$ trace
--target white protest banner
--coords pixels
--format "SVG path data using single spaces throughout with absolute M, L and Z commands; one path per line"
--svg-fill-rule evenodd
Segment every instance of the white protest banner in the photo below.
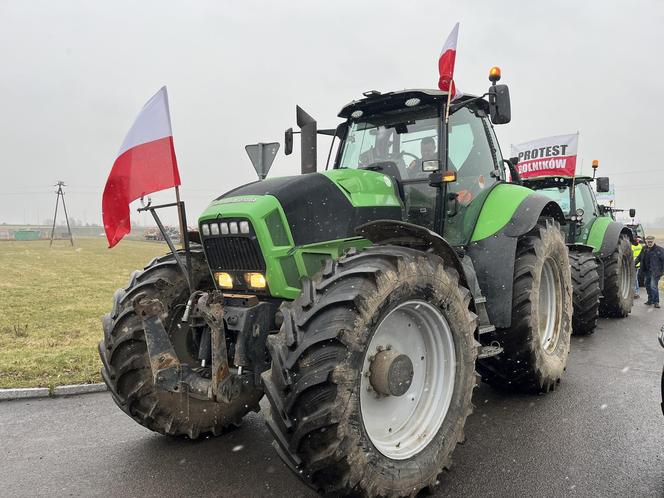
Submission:
M 511 146 L 511 157 L 518 157 L 517 170 L 522 178 L 530 178 L 544 176 L 574 176 L 575 172 L 578 143 L 578 133 L 574 134 L 555 136 L 535 140 Z

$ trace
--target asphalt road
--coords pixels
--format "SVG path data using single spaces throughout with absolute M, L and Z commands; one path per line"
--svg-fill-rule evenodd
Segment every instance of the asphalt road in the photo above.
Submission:
M 632 317 L 622 320 L 603 320 L 594 336 L 574 339 L 567 372 L 557 391 L 546 396 L 506 396 L 483 385 L 474 392 L 475 411 L 466 424 L 466 442 L 455 450 L 453 469 L 444 475 L 437 496 L 533 496 L 542 497 L 577 496 L 664 497 L 664 419 L 660 406 L 660 383 L 664 353 L 655 335 L 664 322 L 664 310 L 654 310 L 637 301 Z M 229 497 L 266 496 L 314 496 L 283 465 L 274 452 L 260 414 L 250 414 L 242 428 L 218 438 L 193 442 L 168 438 L 146 431 L 117 409 L 107 392 L 69 398 L 0 402 L 0 496 L 160 496 L 225 496 Z

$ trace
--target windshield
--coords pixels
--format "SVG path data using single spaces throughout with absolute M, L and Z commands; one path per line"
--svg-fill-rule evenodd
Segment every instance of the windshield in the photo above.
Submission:
M 439 146 L 438 142 L 440 121 L 437 108 L 430 106 L 426 106 L 415 109 L 401 109 L 372 116 L 364 120 L 353 122 L 343 145 L 338 168 L 354 168 L 371 169 L 390 174 L 402 180 L 420 178 L 422 174 L 421 161 L 438 159 Z
M 561 208 L 564 214 L 567 216 L 570 214 L 570 199 L 569 188 L 567 185 L 562 187 L 551 187 L 537 190 L 538 192 L 543 194 L 555 201 Z

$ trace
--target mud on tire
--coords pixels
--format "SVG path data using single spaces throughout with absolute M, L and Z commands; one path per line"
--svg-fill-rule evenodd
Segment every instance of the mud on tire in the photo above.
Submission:
M 589 252 L 570 251 L 569 256 L 573 289 L 573 334 L 578 335 L 585 335 L 593 333 L 596 327 L 598 314 L 600 295 L 600 278 L 597 261 L 594 255 Z
M 603 317 L 619 318 L 628 316 L 632 309 L 634 298 L 635 278 L 636 278 L 631 245 L 628 238 L 623 235 L 619 240 L 614 252 L 604 260 L 604 278 L 603 297 L 600 302 L 599 314 Z
M 492 331 L 491 339 L 499 342 L 504 350 L 499 356 L 478 360 L 478 370 L 486 383 L 504 389 L 535 393 L 552 391 L 559 382 L 565 368 L 570 347 L 570 337 L 572 330 L 572 288 L 568 250 L 558 224 L 550 219 L 541 219 L 532 231 L 520 238 L 517 247 L 514 273 L 511 328 Z M 553 313 L 543 314 L 549 301 L 541 300 L 543 290 L 556 301 Z M 546 323 L 553 323 L 553 329 L 546 328 Z M 554 282 L 550 287 L 546 285 L 552 278 Z M 553 322 L 547 320 L 547 316 L 553 317 Z
M 286 464 L 311 486 L 323 494 L 342 495 L 352 493 L 362 496 L 413 496 L 422 488 L 435 485 L 440 472 L 450 464 L 450 457 L 457 443 L 463 439 L 463 428 L 471 407 L 472 390 L 476 383 L 474 369 L 478 345 L 473 338 L 477 318 L 469 311 L 470 293 L 460 285 L 456 270 L 444 268 L 442 259 L 435 255 L 396 246 L 374 246 L 362 252 L 351 251 L 337 262 L 329 261 L 323 271 L 310 280 L 304 280 L 302 294 L 293 302 L 282 305 L 284 322 L 278 334 L 269 338 L 269 348 L 272 355 L 272 368 L 262 375 L 271 410 L 265 418 L 275 438 L 275 447 Z M 399 460 L 386 457 L 373 445 L 364 423 L 359 389 L 367 358 L 366 349 L 384 317 L 401 305 L 414 299 L 423 301 L 440 310 L 453 334 L 456 359 L 454 388 L 447 414 L 430 442 L 411 458 Z
M 189 295 L 187 283 L 172 254 L 154 259 L 144 270 L 134 272 L 127 287 L 116 292 L 113 298 L 113 310 L 102 318 L 104 338 L 99 344 L 99 353 L 103 363 L 102 376 L 117 405 L 138 423 L 156 432 L 177 436 L 185 435 L 192 439 L 207 434 L 219 435 L 226 426 L 239 425 L 242 416 L 251 409 L 258 411 L 258 403 L 263 391 L 255 390 L 241 397 L 230 405 L 195 399 L 184 393 L 173 393 L 154 388 L 142 322 L 133 309 L 132 303 L 139 294 L 160 299 L 165 306 L 167 315 L 162 319 L 181 361 L 187 362 L 185 325 L 180 326 L 179 320 Z M 212 284 L 202 251 L 193 250 L 191 259 L 194 288 L 203 290 L 210 289 Z

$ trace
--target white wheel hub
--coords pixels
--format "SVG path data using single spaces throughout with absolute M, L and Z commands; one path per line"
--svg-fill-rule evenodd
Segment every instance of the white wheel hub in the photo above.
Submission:
M 365 354 L 360 385 L 360 405 L 363 424 L 372 443 L 380 453 L 393 460 L 404 460 L 421 452 L 433 439 L 441 427 L 449 409 L 455 385 L 456 359 L 453 335 L 448 323 L 439 309 L 422 300 L 413 300 L 402 303 L 390 312 L 378 325 Z

